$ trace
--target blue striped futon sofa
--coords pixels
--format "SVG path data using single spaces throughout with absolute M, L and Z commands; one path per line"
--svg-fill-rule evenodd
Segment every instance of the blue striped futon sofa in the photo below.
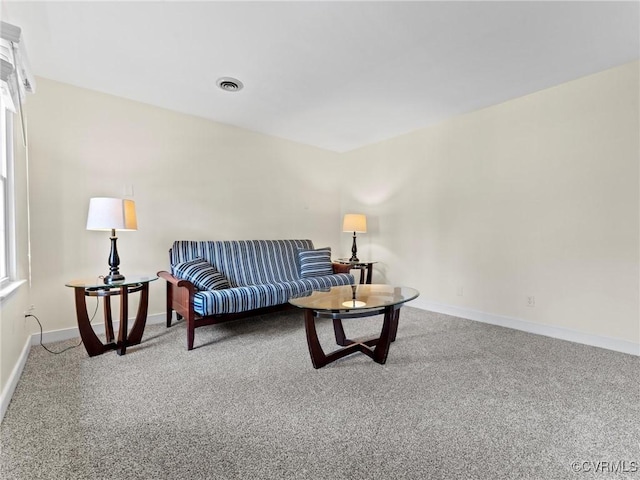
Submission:
M 292 296 L 315 289 L 354 284 L 354 277 L 349 274 L 349 266 L 333 264 L 330 259 L 330 248 L 314 250 L 312 240 L 249 240 L 245 241 L 175 241 L 169 252 L 171 272 L 160 271 L 157 275 L 167 281 L 167 327 L 171 327 L 172 311 L 176 312 L 178 319 L 185 318 L 187 326 L 187 346 L 189 350 L 193 349 L 195 328 L 288 306 L 288 301 Z

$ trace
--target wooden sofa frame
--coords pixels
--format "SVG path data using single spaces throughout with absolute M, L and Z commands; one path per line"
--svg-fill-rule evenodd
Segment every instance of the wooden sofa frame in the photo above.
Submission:
M 221 323 L 226 321 L 288 309 L 294 307 L 288 303 L 241 312 L 204 316 L 197 314 L 194 309 L 194 296 L 199 290 L 189 281 L 176 278 L 168 271 L 159 271 L 157 275 L 166 281 L 166 327 L 171 327 L 172 323 L 173 311 L 175 311 L 178 320 L 185 319 L 187 327 L 187 349 L 191 351 L 194 347 L 195 329 L 199 327 Z M 351 265 L 332 263 L 333 273 L 350 273 Z

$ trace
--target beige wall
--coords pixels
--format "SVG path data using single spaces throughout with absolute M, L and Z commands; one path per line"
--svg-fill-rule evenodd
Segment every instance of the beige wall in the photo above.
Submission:
M 453 119 L 441 124 L 349 153 L 343 156 L 344 169 L 357 172 L 359 181 L 346 183 L 342 210 L 368 213 L 372 232 L 360 236 L 362 255 L 380 260 L 377 279 L 414 286 L 421 290 L 421 305 L 440 304 L 574 330 L 588 334 L 640 343 L 639 276 L 639 63 L 635 62 Z M 527 296 L 535 296 L 535 307 L 527 307 Z
M 38 91 L 27 104 L 31 128 L 31 201 L 32 223 L 33 301 L 46 329 L 53 330 L 76 326 L 72 290 L 63 285 L 71 279 L 108 274 L 109 233 L 85 230 L 89 198 L 95 196 L 122 196 L 132 186 L 138 214 L 138 231 L 119 233 L 118 247 L 122 274 L 152 274 L 168 267 L 168 250 L 175 239 L 244 239 L 311 238 L 317 246 L 334 246 L 339 243 L 339 187 L 327 174 L 335 170 L 337 154 L 197 118 L 39 78 Z M 151 285 L 149 314 L 163 314 L 165 309 L 164 282 L 157 281 Z

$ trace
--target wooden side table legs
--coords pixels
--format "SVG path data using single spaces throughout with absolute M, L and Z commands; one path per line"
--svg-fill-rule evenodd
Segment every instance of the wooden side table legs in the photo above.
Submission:
M 366 284 L 372 284 L 372 277 L 373 265 L 372 263 L 368 263 L 367 265 L 367 269 Z
M 127 346 L 137 345 L 141 342 L 147 318 L 149 286 L 147 282 L 133 286 L 123 286 L 110 289 L 86 289 L 82 287 L 74 287 L 76 312 L 79 331 L 87 352 L 91 356 L 97 356 L 109 350 L 115 349 L 119 355 L 125 355 Z M 103 297 L 106 344 L 102 343 L 94 331 L 87 312 L 86 296 Z M 128 293 L 141 292 L 140 300 L 136 317 L 132 330 L 128 334 Z M 114 335 L 110 297 L 116 295 L 120 295 L 120 322 L 117 342 L 114 342 Z
M 361 263 L 353 267 L 360 270 L 360 284 L 372 284 L 372 279 L 373 263 Z M 364 277 L 366 273 L 366 278 Z
M 140 344 L 146 324 L 148 309 L 149 283 L 144 283 L 142 290 L 135 322 L 131 331 L 128 336 L 127 345 L 130 346 Z
M 92 327 L 88 316 L 86 307 L 85 288 L 83 287 L 74 287 L 76 312 L 79 332 L 84 345 L 87 352 L 90 357 L 99 355 L 110 349 L 102 343 L 95 333 Z M 105 315 L 107 311 L 107 307 L 105 307 Z M 109 345 L 114 345 L 110 343 Z
M 124 355 L 126 352 L 127 337 L 128 329 L 128 288 L 125 286 L 120 288 L 120 324 L 119 329 L 117 346 L 116 351 L 118 355 Z
M 104 315 L 105 331 L 105 335 L 107 343 L 110 343 L 114 341 L 114 333 L 112 321 L 112 313 L 111 308 L 110 297 L 105 297 L 105 299 L 103 302 Z

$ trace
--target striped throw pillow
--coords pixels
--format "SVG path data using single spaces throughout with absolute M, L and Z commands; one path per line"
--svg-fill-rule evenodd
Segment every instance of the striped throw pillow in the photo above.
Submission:
M 331 260 L 331 248 L 329 247 L 312 250 L 298 250 L 298 257 L 300 269 L 300 277 L 305 278 L 328 275 L 332 275 L 333 271 Z
M 208 262 L 202 258 L 199 258 L 178 264 L 172 267 L 173 274 L 178 278 L 190 281 L 200 290 L 218 290 L 230 288 L 230 284 L 223 274 L 217 270 Z

